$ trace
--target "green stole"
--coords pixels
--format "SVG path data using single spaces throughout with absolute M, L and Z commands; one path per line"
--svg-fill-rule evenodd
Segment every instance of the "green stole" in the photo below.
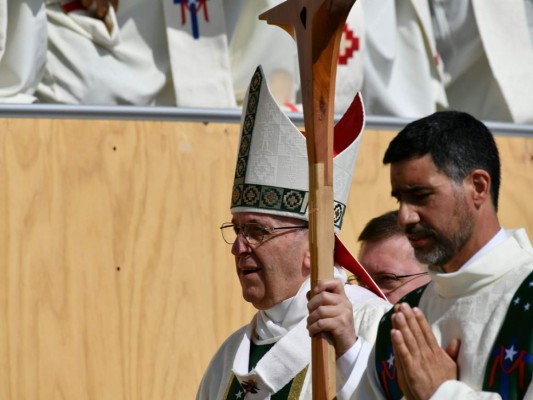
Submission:
M 492 348 L 487 365 L 482 389 L 483 391 L 500 393 L 503 400 L 518 400 L 523 399 L 533 377 L 533 271 L 526 278 L 519 287 L 512 299 L 504 320 Z M 392 308 L 381 320 L 376 343 L 375 368 L 386 399 L 401 399 L 403 395 L 398 384 L 390 337 L 390 332 L 392 328 L 391 316 L 394 311 Z M 400 302 L 406 302 L 412 307 L 417 307 L 427 284 L 405 296 Z
M 297 400 L 300 396 L 301 391 L 308 367 L 306 367 L 301 371 L 288 383 L 280 390 L 271 396 L 271 400 Z M 246 393 L 254 391 L 254 387 L 253 382 L 245 382 L 241 385 L 237 378 L 232 374 L 229 387 L 227 389 L 224 399 L 228 400 L 239 399 L 243 399 Z M 252 340 L 250 343 L 249 372 L 256 366 L 259 361 L 276 343 L 261 345 L 254 344 Z

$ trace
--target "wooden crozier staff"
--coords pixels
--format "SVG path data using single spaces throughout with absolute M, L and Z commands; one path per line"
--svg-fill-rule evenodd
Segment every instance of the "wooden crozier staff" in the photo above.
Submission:
M 337 62 L 340 40 L 346 19 L 355 0 L 288 0 L 262 14 L 259 18 L 284 29 L 296 40 L 298 52 L 309 168 L 309 219 L 311 259 L 311 288 L 314 288 L 319 280 L 332 277 L 333 269 L 334 246 L 333 211 L 334 207 L 333 184 L 333 138 L 334 116 L 334 96 Z M 334 399 L 336 394 L 335 361 L 334 347 L 323 337 L 315 337 L 312 341 L 312 384 L 313 400 Z

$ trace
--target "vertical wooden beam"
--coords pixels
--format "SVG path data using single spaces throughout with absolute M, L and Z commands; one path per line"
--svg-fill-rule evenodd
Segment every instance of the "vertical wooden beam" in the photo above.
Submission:
M 296 39 L 298 51 L 309 166 L 309 180 L 310 200 L 309 217 L 311 260 L 312 264 L 311 285 L 313 289 L 321 279 L 332 277 L 333 271 L 334 238 L 333 221 L 333 159 L 334 95 L 337 61 L 340 41 L 347 16 L 355 0 L 288 0 L 262 14 L 259 18 L 284 29 Z M 312 339 L 312 363 L 313 399 L 333 399 L 335 395 L 335 355 L 333 347 L 323 336 Z

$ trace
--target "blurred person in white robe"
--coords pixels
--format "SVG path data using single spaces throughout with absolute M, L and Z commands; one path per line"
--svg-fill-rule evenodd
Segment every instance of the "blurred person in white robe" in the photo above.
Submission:
M 533 48 L 528 30 L 527 11 L 531 12 L 531 0 L 515 0 L 501 1 L 491 0 L 430 0 L 433 24 L 438 50 L 443 60 L 445 73 L 445 86 L 450 108 L 467 112 L 480 119 L 524 123 L 533 123 L 533 109 L 530 104 L 533 99 L 533 78 L 531 72 L 533 64 Z
M 370 115 L 382 115 L 406 117 L 418 117 L 446 107 L 447 103 L 442 80 L 442 66 L 438 57 L 431 24 L 431 16 L 427 2 L 418 0 L 377 2 L 369 0 L 357 0 L 352 8 L 343 31 L 339 53 L 336 82 L 335 113 L 343 114 L 351 102 L 353 93 L 360 90 L 365 99 L 365 110 Z M 280 28 L 258 20 L 257 15 L 279 4 L 283 0 L 259 0 L 243 4 L 239 21 L 230 45 L 232 71 L 237 101 L 242 102 L 250 72 L 259 63 L 263 65 L 270 85 L 275 88 L 279 80 L 284 80 L 286 89 L 280 93 L 274 89 L 273 93 L 280 104 L 290 111 L 301 110 L 298 57 L 294 40 Z
M 204 0 L 136 0 L 122 1 L 116 12 L 113 2 L 109 4 L 106 16 L 99 15 L 85 5 L 91 0 L 47 0 L 46 5 L 48 24 L 48 55 L 45 74 L 36 92 L 41 101 L 55 103 L 111 105 L 120 104 L 196 107 L 234 107 L 235 103 L 230 71 L 226 17 L 238 15 L 240 1 Z
M 46 18 L 44 6 L 41 0 L 0 0 L 0 103 L 31 103 L 36 101 L 34 94 L 37 84 L 43 75 L 46 58 L 46 46 L 42 45 L 46 42 Z

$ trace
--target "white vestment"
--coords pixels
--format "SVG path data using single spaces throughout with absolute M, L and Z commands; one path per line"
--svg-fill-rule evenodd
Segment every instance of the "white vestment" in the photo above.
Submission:
M 418 118 L 432 113 L 447 106 L 447 101 L 443 82 L 442 63 L 437 53 L 431 22 L 431 16 L 427 1 L 423 0 L 405 0 L 387 1 L 363 0 L 365 40 L 363 47 L 364 69 L 363 84 L 361 92 L 365 101 L 365 108 L 370 115 L 390 115 L 411 118 Z
M 437 54 L 428 4 L 425 0 L 401 0 L 391 1 L 359 0 L 354 5 L 347 19 L 340 45 L 335 90 L 335 113 L 343 114 L 353 99 L 353 94 L 360 90 L 365 100 L 365 110 L 368 115 L 391 115 L 405 117 L 422 117 L 448 105 L 443 84 L 442 65 Z M 246 3 L 241 13 L 241 17 L 230 46 L 234 82 L 238 102 L 242 101 L 251 71 L 259 64 L 263 65 L 269 84 L 277 101 L 290 110 L 301 109 L 300 83 L 296 45 L 291 37 L 279 27 L 268 25 L 263 21 L 257 21 L 257 14 L 279 4 L 283 0 L 259 0 Z M 283 89 L 276 89 L 284 83 Z
M 265 74 L 269 88 L 280 106 L 291 111 L 298 111 L 296 93 L 300 88 L 298 58 L 296 45 L 292 37 L 279 27 L 267 24 L 267 22 L 258 19 L 259 15 L 282 2 L 282 0 L 253 0 L 255 1 L 243 1 L 242 8 L 230 42 L 230 54 L 233 83 L 237 102 L 242 103 L 249 85 L 251 76 L 257 65 L 261 65 Z M 355 91 L 351 93 L 353 98 Z
M 468 399 L 501 399 L 498 394 L 481 391 L 485 370 L 491 350 L 516 290 L 528 274 L 533 271 L 533 249 L 525 231 L 521 229 L 516 231 L 508 231 L 509 237 L 485 253 L 474 257 L 468 265 L 453 273 L 442 273 L 430 271 L 432 281 L 423 293 L 418 306 L 428 320 L 440 346 L 444 348 L 454 339 L 460 339 L 461 343 L 458 359 L 459 380 L 445 381 L 432 396 L 431 400 Z M 385 398 L 376 369 L 374 349 L 370 355 L 369 366 L 361 381 L 354 398 L 362 400 Z M 526 306 L 524 310 L 524 318 L 533 319 L 533 307 Z M 533 399 L 533 387 L 530 385 L 524 399 Z
M 36 99 L 33 94 L 42 76 L 46 59 L 46 18 L 44 6 L 41 0 L 0 0 L 0 102 L 11 103 L 33 103 Z
M 524 0 L 473 0 L 465 1 L 443 0 L 431 0 L 434 27 L 438 50 L 444 62 L 446 91 L 451 109 L 465 111 L 479 119 L 527 123 L 533 123 L 533 81 L 532 77 L 533 49 L 530 38 L 525 4 Z
M 105 22 L 95 18 L 91 11 L 81 10 L 65 11 L 73 0 L 47 0 L 48 34 L 48 56 L 45 76 L 38 88 L 37 95 L 43 102 L 108 105 L 121 104 L 196 107 L 235 107 L 235 102 L 230 69 L 227 36 L 226 13 L 238 14 L 238 1 L 230 1 L 227 5 L 221 0 L 198 1 L 152 0 L 135 0 L 121 1 L 117 13 L 111 8 Z
M 306 328 L 307 306 L 306 294 L 309 289 L 309 281 L 305 281 L 296 296 L 283 302 L 270 310 L 258 312 L 250 323 L 234 333 L 224 342 L 211 361 L 204 375 L 197 394 L 197 400 L 212 400 L 224 398 L 234 376 L 240 381 L 253 381 L 259 390 L 255 393 L 248 393 L 244 399 L 267 399 L 288 383 L 301 371 L 311 363 L 311 340 Z M 364 371 L 377 330 L 377 326 L 382 316 L 392 305 L 362 287 L 351 285 L 345 285 L 345 290 L 354 307 L 354 323 L 358 339 L 351 349 L 337 360 L 337 396 L 338 400 L 350 398 Z M 257 344 L 276 343 L 261 359 L 252 371 L 248 370 L 250 344 L 252 340 Z M 311 399 L 311 366 L 306 372 L 299 399 Z

